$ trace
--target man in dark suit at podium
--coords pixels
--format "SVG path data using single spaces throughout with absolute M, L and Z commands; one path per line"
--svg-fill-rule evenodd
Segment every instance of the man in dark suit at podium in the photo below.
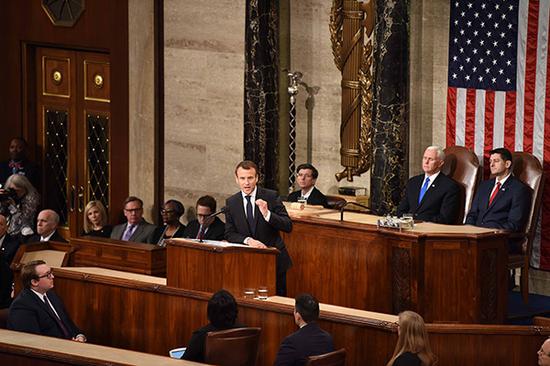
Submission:
M 284 339 L 277 354 L 274 366 L 300 366 L 305 365 L 307 361 L 307 357 L 319 355 L 334 351 L 333 339 L 331 335 L 320 328 L 317 322 L 319 315 L 319 303 L 311 294 L 303 294 L 296 297 L 295 301 L 294 318 L 299 330 Z
M 405 194 L 398 207 L 397 214 L 400 218 L 403 214 L 411 213 L 414 219 L 444 224 L 456 224 L 459 213 L 459 186 L 455 181 L 441 173 L 441 168 L 443 165 L 445 156 L 443 151 L 440 147 L 434 146 L 430 146 L 424 151 L 422 167 L 425 173 L 414 177 L 409 180 L 405 188 Z
M 326 208 L 328 208 L 328 204 L 326 196 L 318 190 L 315 186 L 316 181 L 318 177 L 318 171 L 314 166 L 308 163 L 306 163 L 298 166 L 296 170 L 297 174 L 296 181 L 300 189 L 289 194 L 288 199 L 289 202 L 296 202 L 300 199 L 305 199 L 308 205 L 321 205 Z
M 20 276 L 24 288 L 10 306 L 7 325 L 9 329 L 19 331 L 60 338 L 69 339 L 80 342 L 86 342 L 86 338 L 76 326 L 67 313 L 61 299 L 51 290 L 54 286 L 54 276 L 50 267 L 43 260 L 36 260 L 28 263 L 22 268 Z
M 184 237 L 189 238 L 212 240 L 223 240 L 225 232 L 225 224 L 217 217 L 208 217 L 212 214 L 216 212 L 217 202 L 212 196 L 207 195 L 199 198 L 196 204 L 196 209 L 197 219 L 190 221 L 184 232 Z
M 11 296 L 13 280 L 13 274 L 11 270 L 10 265 L 20 245 L 19 241 L 9 235 L 7 231 L 8 226 L 6 217 L 0 214 L 0 309 L 9 307 L 11 303 Z
M 529 216 L 529 212 L 531 205 L 531 191 L 529 187 L 511 174 L 512 160 L 512 155 L 510 151 L 504 148 L 498 148 L 490 151 L 490 167 L 491 175 L 495 177 L 482 182 L 474 197 L 471 208 L 464 223 L 482 227 L 505 229 L 511 232 L 522 232 L 525 228 Z M 521 253 L 521 248 L 518 247 L 522 240 L 509 242 L 509 250 L 513 253 Z
M 236 181 L 242 190 L 226 200 L 226 212 L 225 239 L 230 242 L 241 243 L 257 248 L 274 247 L 280 251 L 276 261 L 277 273 L 276 294 L 282 296 L 286 296 L 286 272 L 292 263 L 283 241 L 279 234 L 280 230 L 289 233 L 292 229 L 292 222 L 277 193 L 257 186 L 259 176 L 256 164 L 251 161 L 242 161 L 237 166 L 235 170 Z

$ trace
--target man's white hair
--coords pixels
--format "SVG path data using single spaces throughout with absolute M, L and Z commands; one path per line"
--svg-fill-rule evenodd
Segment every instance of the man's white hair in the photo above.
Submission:
M 438 159 L 443 161 L 445 158 L 445 154 L 443 150 L 440 146 L 434 145 L 426 147 L 426 150 L 432 150 L 436 151 L 438 158 Z

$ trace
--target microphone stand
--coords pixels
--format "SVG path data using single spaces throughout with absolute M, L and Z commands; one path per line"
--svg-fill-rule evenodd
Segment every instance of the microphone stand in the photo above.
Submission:
M 356 203 L 358 202 L 349 201 L 342 205 L 342 206 L 340 209 L 340 220 L 342 223 L 343 219 L 344 208 L 349 205 L 353 205 L 361 207 L 366 209 L 370 211 L 371 210 L 370 207 L 367 206 L 362 204 Z
M 208 220 L 217 216 L 221 214 L 226 212 L 227 207 L 225 206 L 218 211 L 209 215 L 204 219 L 207 220 Z M 203 243 L 202 235 L 199 240 L 199 243 Z

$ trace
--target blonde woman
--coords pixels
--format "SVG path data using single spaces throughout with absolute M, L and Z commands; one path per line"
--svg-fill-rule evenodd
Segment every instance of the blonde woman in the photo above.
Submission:
M 412 311 L 405 311 L 399 314 L 398 329 L 398 340 L 392 357 L 386 366 L 431 366 L 436 364 L 436 358 L 431 350 L 423 318 L 418 314 Z
M 104 206 L 101 201 L 93 200 L 88 203 L 85 208 L 84 213 L 84 226 L 83 231 L 81 235 L 85 236 L 104 237 L 109 238 L 112 230 L 112 226 L 107 225 L 107 215 L 106 210 Z
M 10 216 L 9 223 L 8 233 L 13 236 L 17 236 L 21 235 L 26 236 L 33 234 L 34 220 L 37 214 L 40 203 L 40 195 L 26 176 L 18 174 L 13 174 L 6 180 L 4 189 L 0 189 L 0 193 L 14 192 L 14 197 L 7 202 L 9 215 Z

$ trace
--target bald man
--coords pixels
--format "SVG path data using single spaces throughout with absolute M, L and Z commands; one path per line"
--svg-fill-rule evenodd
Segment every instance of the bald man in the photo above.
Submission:
M 37 234 L 30 237 L 27 241 L 28 243 L 37 242 L 51 241 L 62 242 L 67 242 L 58 232 L 57 230 L 59 222 L 59 215 L 55 211 L 48 209 L 41 211 L 38 216 L 37 221 Z

